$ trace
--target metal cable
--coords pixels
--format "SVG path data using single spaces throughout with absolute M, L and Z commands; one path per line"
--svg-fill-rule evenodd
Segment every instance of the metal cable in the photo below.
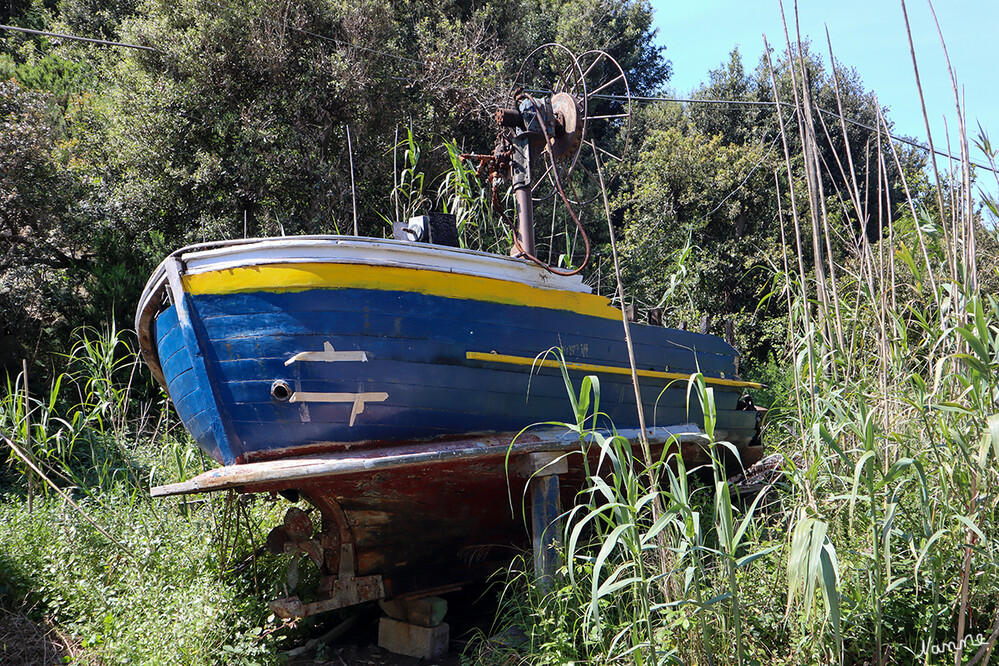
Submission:
M 60 38 L 97 44 L 102 45 L 122 47 L 159 53 L 163 52 L 156 48 L 120 42 L 115 42 L 78 36 L 30 29 L 13 26 L 4 25 L 0 25 L 0 29 L 31 34 Z
M 632 101 L 644 103 L 671 102 L 690 104 L 721 104 L 751 106 L 773 106 L 778 105 L 796 110 L 793 103 L 785 102 L 742 100 L 708 99 L 659 97 L 651 96 L 632 96 Z M 819 113 L 832 117 L 873 132 L 877 132 L 876 128 L 867 124 L 841 115 L 835 112 L 815 107 Z M 931 151 L 931 147 L 908 138 L 889 133 L 884 133 L 891 139 L 911 146 L 927 152 Z M 932 153 L 953 160 L 960 160 L 960 158 L 938 149 L 933 148 Z M 994 168 L 972 160 L 968 160 L 972 165 L 987 171 L 998 173 Z M 612 95 L 594 95 L 594 98 L 622 101 L 623 97 Z

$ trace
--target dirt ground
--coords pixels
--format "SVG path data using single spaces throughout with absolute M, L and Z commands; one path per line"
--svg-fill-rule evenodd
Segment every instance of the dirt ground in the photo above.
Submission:
M 321 654 L 319 659 L 300 660 L 293 662 L 294 666 L 425 666 L 433 664 L 437 666 L 459 666 L 461 662 L 460 657 L 453 649 L 444 657 L 438 660 L 428 661 L 417 658 L 394 654 L 381 649 L 374 645 L 363 647 L 349 645 L 331 648 Z

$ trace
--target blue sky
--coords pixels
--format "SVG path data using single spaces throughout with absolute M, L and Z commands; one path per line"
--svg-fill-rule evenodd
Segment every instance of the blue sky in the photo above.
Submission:
M 799 0 L 798 8 L 801 33 L 811 38 L 814 51 L 828 55 L 825 32 L 827 26 L 835 55 L 842 64 L 856 68 L 866 88 L 876 93 L 882 105 L 890 108 L 889 117 L 895 121 L 895 132 L 925 141 L 926 133 L 918 96 L 900 0 Z M 746 70 L 754 69 L 763 50 L 763 33 L 774 47 L 783 51 L 785 42 L 778 0 L 652 0 L 659 42 L 675 67 L 671 85 L 676 93 L 684 95 L 707 79 L 708 72 L 726 61 L 732 48 L 738 44 Z M 996 42 L 999 25 L 999 0 L 937 0 L 934 6 L 958 82 L 963 88 L 970 139 L 977 136 L 979 122 L 989 133 L 994 144 L 999 144 L 999 59 Z M 934 142 L 939 148 L 945 144 L 943 116 L 952 137 L 957 133 L 957 115 L 953 92 L 939 38 L 927 0 L 906 1 Z M 784 0 L 793 41 L 794 0 Z M 981 156 L 972 148 L 972 159 Z

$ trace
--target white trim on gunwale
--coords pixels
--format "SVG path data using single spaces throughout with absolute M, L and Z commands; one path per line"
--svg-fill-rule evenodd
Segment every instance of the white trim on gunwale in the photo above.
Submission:
M 318 263 L 359 264 L 419 269 L 476 276 L 521 283 L 540 288 L 590 294 L 591 288 L 582 282 L 581 276 L 566 277 L 555 275 L 527 261 L 483 252 L 411 242 L 365 238 L 327 236 L 323 237 L 284 237 L 264 239 L 255 242 L 200 250 L 195 247 L 179 254 L 188 275 L 268 264 Z

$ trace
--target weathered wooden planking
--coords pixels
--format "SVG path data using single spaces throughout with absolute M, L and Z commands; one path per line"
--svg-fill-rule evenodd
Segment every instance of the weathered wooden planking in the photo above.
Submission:
M 316 453 L 331 443 L 406 441 L 484 431 L 513 431 L 542 419 L 570 419 L 558 369 L 532 367 L 536 353 L 561 345 L 574 373 L 595 372 L 602 377 L 601 409 L 618 426 L 636 427 L 634 401 L 618 313 L 606 298 L 590 294 L 577 278 L 562 280 L 507 257 L 406 243 L 344 238 L 270 239 L 189 249 L 171 255 L 153 277 L 140 307 L 140 319 L 157 348 L 146 356 L 159 364 L 181 418 L 203 448 L 216 459 L 230 464 Z M 688 332 L 636 325 L 633 334 L 647 422 L 655 425 L 704 421 L 698 405 L 684 391 L 682 376 L 699 368 L 716 384 L 730 383 L 737 352 L 721 339 Z M 715 386 L 719 424 L 738 445 L 752 440 L 755 416 L 735 410 L 739 392 L 749 384 Z M 163 291 L 169 292 L 171 307 L 164 308 Z
M 304 481 L 311 483 L 324 477 L 341 476 L 460 461 L 471 462 L 478 459 L 515 457 L 522 454 L 540 451 L 568 451 L 578 449 L 579 441 L 573 434 L 559 430 L 529 432 L 518 436 L 514 433 L 475 436 L 456 440 L 433 440 L 416 443 L 395 444 L 253 463 L 226 466 L 203 473 L 185 482 L 155 487 L 150 491 L 153 497 L 203 493 L 238 488 L 261 490 L 295 488 Z M 703 443 L 705 439 L 696 425 L 649 429 L 650 439 L 662 443 L 673 437 L 683 445 Z M 637 439 L 638 431 L 619 431 L 622 436 Z
M 584 314 L 541 308 L 543 318 L 524 310 L 524 305 L 490 303 L 484 308 L 481 301 L 453 299 L 435 295 L 382 290 L 377 300 L 371 297 L 371 289 L 336 289 L 336 298 L 324 297 L 325 289 L 312 289 L 302 292 L 260 292 L 195 296 L 199 314 L 207 324 L 214 342 L 231 336 L 248 340 L 278 336 L 378 336 L 389 332 L 404 333 L 415 342 L 452 342 L 475 331 L 492 329 L 497 343 L 520 354 L 560 345 L 560 337 L 571 331 L 574 342 L 565 349 L 566 359 L 611 364 L 619 364 L 624 343 L 618 321 L 607 321 L 605 326 L 593 326 L 594 318 Z M 732 348 L 721 339 L 685 331 L 670 330 L 671 348 L 665 352 L 674 369 L 689 372 L 699 368 L 708 375 L 723 370 L 733 354 Z M 664 361 L 663 328 L 635 324 L 634 347 L 639 366 L 662 370 Z M 589 322 L 589 326 L 580 327 L 580 322 Z

